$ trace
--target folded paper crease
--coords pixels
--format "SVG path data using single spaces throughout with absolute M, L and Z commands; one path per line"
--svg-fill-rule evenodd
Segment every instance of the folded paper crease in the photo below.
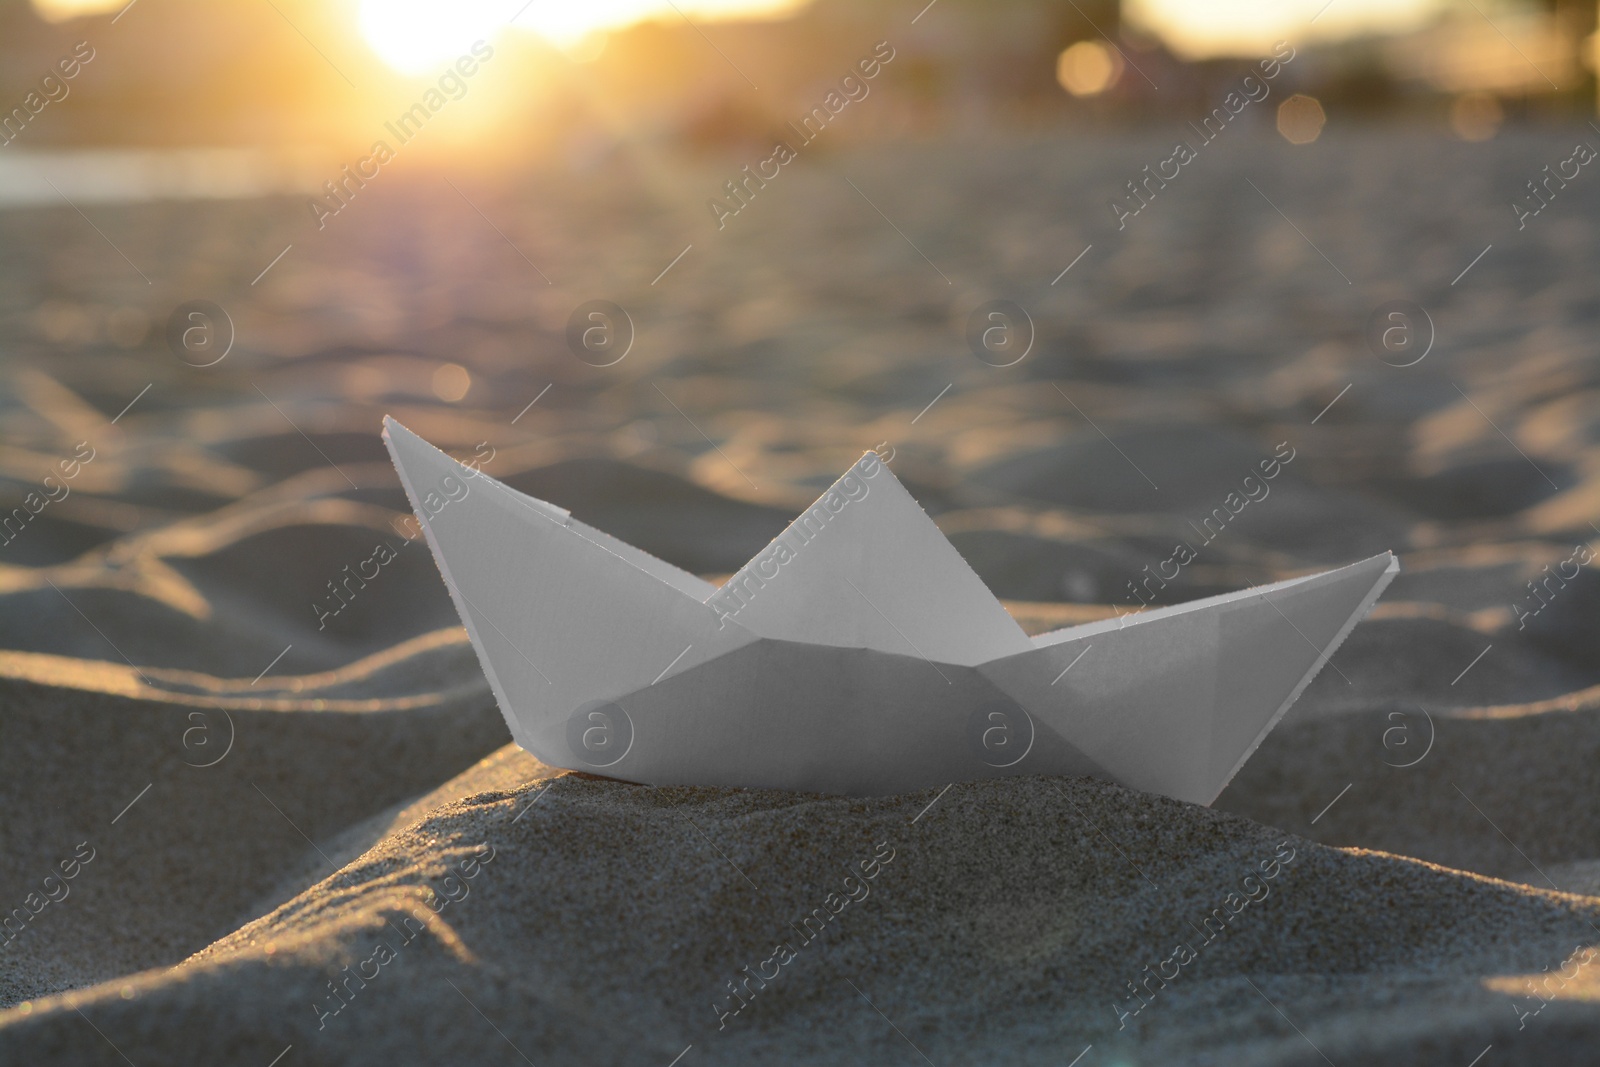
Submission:
M 450 458 L 390 418 L 383 438 L 514 739 L 545 763 L 651 784 L 761 787 L 854 795 L 895 794 L 980 777 L 1026 774 L 1093 775 L 1200 804 L 1212 801 L 1370 608 L 1399 567 L 1388 553 L 1343 568 L 1209 599 L 1028 637 L 878 457 L 869 452 L 722 587 L 714 586 Z

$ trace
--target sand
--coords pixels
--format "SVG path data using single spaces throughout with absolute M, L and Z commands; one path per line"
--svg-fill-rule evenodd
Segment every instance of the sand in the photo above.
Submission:
M 911 143 L 817 154 L 720 235 L 699 214 L 727 160 L 618 157 L 600 172 L 561 163 L 468 183 L 474 200 L 555 283 L 548 286 L 433 174 L 399 166 L 319 238 L 288 201 L 96 207 L 94 219 L 156 283 L 148 288 L 73 211 L 0 213 L 9 256 L 0 260 L 0 500 L 8 511 L 83 440 L 96 455 L 0 556 L 0 907 L 31 913 L 22 935 L 0 945 L 0 1063 L 676 1063 L 1291 1064 L 1585 1062 L 1600 1030 L 1600 823 L 1592 804 L 1600 737 L 1600 586 L 1590 565 L 1540 600 L 1526 586 L 1600 540 L 1600 367 L 1593 354 L 1594 192 L 1580 186 L 1519 234 L 1500 197 L 1565 133 L 1534 130 L 1469 147 L 1414 133 L 1331 131 L 1311 147 L 1240 136 L 1117 232 L 1102 205 L 1166 134 Z M 1287 441 L 1296 452 L 1266 500 L 1248 506 L 1162 594 L 1174 602 L 1395 550 L 1404 569 L 1381 603 L 1211 809 L 1088 780 L 1023 778 L 871 800 L 638 786 L 544 768 L 509 740 L 430 558 L 394 531 L 404 501 L 376 434 L 385 412 L 464 457 L 488 442 L 487 471 L 699 574 L 731 573 L 866 447 L 892 446 L 894 469 L 1031 633 L 1133 609 L 1125 583 L 1172 552 L 1256 460 Z M 205 371 L 174 361 L 158 335 L 170 307 L 198 296 L 226 303 L 241 332 L 235 352 Z M 986 367 L 963 347 L 964 316 L 991 296 L 1027 305 L 1040 337 L 1017 367 Z M 566 315 L 596 296 L 623 303 L 639 328 L 635 350 L 615 368 L 589 367 L 564 348 Z M 1425 303 L 1440 341 L 1416 367 L 1385 366 L 1362 339 L 1372 309 L 1397 297 Z M 329 588 L 382 544 L 398 550 L 334 615 Z M 433 389 L 441 363 L 467 367 L 472 388 L 453 404 Z M 850 191 L 846 176 L 871 194 L 916 250 Z M 296 248 L 256 286 L 248 282 L 287 243 Z

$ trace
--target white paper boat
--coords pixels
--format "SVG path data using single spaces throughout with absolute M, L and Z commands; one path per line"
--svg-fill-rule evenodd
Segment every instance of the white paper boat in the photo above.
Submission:
M 1033 637 L 1027 636 L 878 457 L 870 452 L 721 589 L 451 459 L 389 418 L 384 439 L 515 741 L 547 764 L 650 784 L 750 787 L 855 795 L 895 794 L 979 778 L 1031 774 L 1091 775 L 1203 805 L 1214 800 L 1399 570 L 1388 552 L 1341 569 Z

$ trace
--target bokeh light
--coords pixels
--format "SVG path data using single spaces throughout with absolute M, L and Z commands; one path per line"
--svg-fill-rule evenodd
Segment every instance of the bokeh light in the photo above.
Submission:
M 1301 94 L 1296 94 L 1281 102 L 1277 112 L 1277 128 L 1280 134 L 1292 144 L 1300 145 L 1311 143 L 1317 140 L 1326 122 L 1326 116 L 1320 101 L 1313 97 Z
M 434 392 L 440 399 L 450 403 L 458 402 L 466 396 L 471 387 L 471 375 L 465 368 L 455 363 L 444 363 L 437 368 L 432 376 L 432 387 Z
M 1119 54 L 1098 41 L 1081 41 L 1065 49 L 1057 59 L 1057 78 L 1062 87 L 1075 96 L 1090 96 L 1103 92 L 1114 84 L 1122 72 L 1123 62 Z

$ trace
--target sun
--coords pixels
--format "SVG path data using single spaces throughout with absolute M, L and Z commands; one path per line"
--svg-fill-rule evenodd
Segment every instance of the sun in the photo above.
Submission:
M 459 55 L 478 39 L 489 41 L 507 27 L 532 32 L 558 48 L 571 50 L 593 35 L 651 19 L 708 21 L 744 18 L 780 18 L 798 11 L 808 0 L 533 0 L 361 0 L 359 11 L 359 28 L 368 45 L 391 67 L 406 74 L 423 74 Z
M 387 65 L 400 72 L 410 74 L 424 74 L 466 52 L 475 41 L 492 40 L 510 21 L 518 9 L 504 0 L 361 0 L 358 17 L 361 34 L 367 43 Z
M 357 0 L 357 24 L 362 39 L 387 66 L 406 75 L 429 74 L 468 51 L 475 41 L 493 42 L 507 28 L 531 32 L 557 48 L 572 51 L 594 36 L 650 19 L 708 21 L 781 18 L 793 14 L 810 0 L 531 0 Z M 31 0 L 38 14 L 52 21 L 113 13 L 130 6 L 128 0 Z

